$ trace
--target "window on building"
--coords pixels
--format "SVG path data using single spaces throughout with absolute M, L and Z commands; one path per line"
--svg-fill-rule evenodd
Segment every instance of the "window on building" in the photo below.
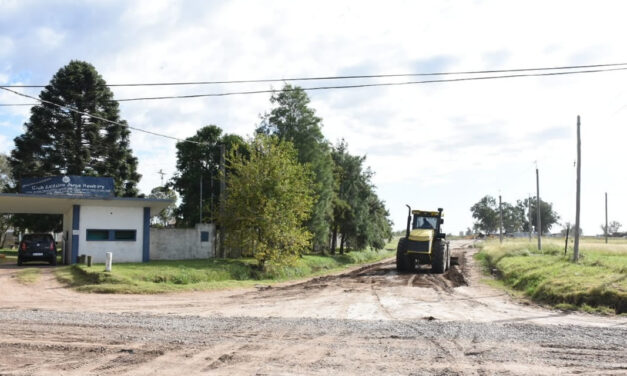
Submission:
M 134 230 L 115 230 L 114 233 L 114 239 L 112 240 L 125 241 L 135 241 L 136 239 L 136 231 Z
M 107 230 L 96 230 L 92 229 L 92 230 L 88 229 L 87 232 L 86 236 L 86 240 L 91 241 L 104 241 L 108 240 L 109 236 L 109 231 Z
M 209 232 L 207 231 L 201 231 L 200 236 L 201 234 L 201 242 L 208 242 L 209 240 Z
M 86 240 L 91 241 L 136 241 L 136 230 L 117 230 L 95 229 L 87 229 Z

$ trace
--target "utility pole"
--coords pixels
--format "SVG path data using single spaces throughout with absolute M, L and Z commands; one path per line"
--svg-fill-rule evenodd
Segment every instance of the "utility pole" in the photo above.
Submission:
M 605 242 L 607 245 L 608 241 L 608 230 L 609 232 L 608 225 L 608 205 L 607 192 L 605 192 L 605 234 Z
M 226 177 L 225 172 L 225 145 L 221 143 L 220 148 L 220 171 L 221 175 L 220 184 L 220 194 L 219 198 L 220 200 L 219 205 L 220 217 L 224 218 L 225 211 L 224 210 L 225 205 L 226 185 L 225 181 Z M 219 246 L 221 257 L 226 257 L 226 251 L 224 248 L 224 236 L 225 238 L 224 229 L 223 225 L 220 230 L 220 242 Z
M 499 218 L 500 216 L 499 223 L 499 235 L 500 243 L 504 242 L 503 241 L 503 223 L 502 204 L 501 195 L 499 195 Z
M 538 250 L 542 251 L 542 246 L 541 237 L 542 233 L 541 218 L 541 204 L 539 186 L 539 171 L 537 167 L 536 165 L 536 178 L 537 192 L 536 221 L 537 219 L 536 228 L 538 240 Z
M 575 229 L 574 248 L 573 261 L 577 263 L 579 256 L 579 248 L 580 226 L 580 205 L 581 183 L 581 146 L 580 123 L 580 117 L 578 114 L 577 119 L 577 169 L 576 192 L 576 210 Z
M 529 223 L 528 227 L 529 233 L 529 242 L 531 242 L 532 234 L 532 224 L 531 205 L 531 197 L 529 193 L 528 195 L 528 219 Z

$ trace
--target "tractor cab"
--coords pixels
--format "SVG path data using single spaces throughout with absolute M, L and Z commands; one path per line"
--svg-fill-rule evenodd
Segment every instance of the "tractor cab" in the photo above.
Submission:
M 429 234 L 429 239 L 438 238 L 445 238 L 445 234 L 440 232 L 440 225 L 444 223 L 442 210 L 444 209 L 439 208 L 438 211 L 409 210 L 406 237 L 413 240 L 423 240 L 416 237 L 424 238 L 425 235 Z

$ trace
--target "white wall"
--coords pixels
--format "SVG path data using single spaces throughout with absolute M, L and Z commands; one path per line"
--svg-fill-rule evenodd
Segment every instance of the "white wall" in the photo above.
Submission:
M 85 255 L 92 256 L 93 263 L 105 263 L 106 252 L 113 252 L 113 262 L 142 262 L 143 246 L 143 207 L 104 207 L 88 206 L 82 205 L 80 208 L 80 216 L 79 255 Z M 119 230 L 136 230 L 136 241 L 87 241 L 86 235 L 88 229 Z M 71 222 L 69 225 L 71 234 Z
M 192 229 L 173 229 L 169 228 L 165 229 L 150 228 L 150 260 L 172 260 L 195 259 L 206 259 L 211 257 L 215 257 L 215 224 L 198 224 Z M 209 241 L 205 242 L 201 242 L 201 232 L 206 231 L 209 233 Z

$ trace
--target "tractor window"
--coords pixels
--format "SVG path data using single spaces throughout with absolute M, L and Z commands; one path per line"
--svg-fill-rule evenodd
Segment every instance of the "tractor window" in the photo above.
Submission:
M 414 216 L 413 220 L 412 229 L 435 229 L 437 225 L 437 217 L 430 217 Z

